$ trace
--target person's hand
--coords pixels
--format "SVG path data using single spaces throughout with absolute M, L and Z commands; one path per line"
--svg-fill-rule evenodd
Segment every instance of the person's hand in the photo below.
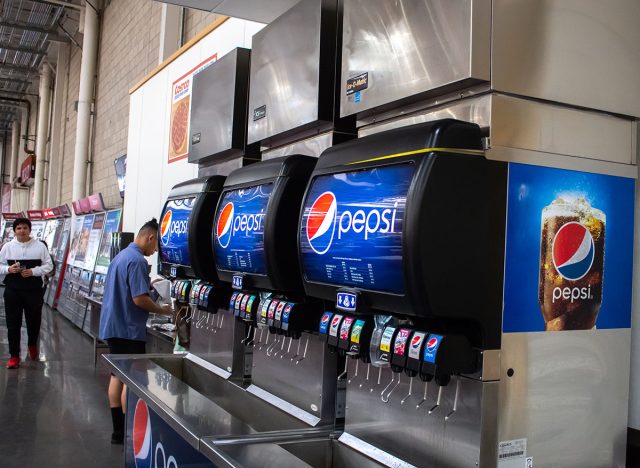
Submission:
M 31 277 L 33 274 L 32 269 L 25 269 L 21 271 L 21 276 L 24 278 Z
M 15 264 L 10 265 L 8 269 L 8 272 L 11 273 L 19 273 L 21 270 L 20 265 L 17 263 L 13 263 Z
M 173 307 L 170 305 L 164 305 L 160 307 L 162 311 L 161 314 L 164 315 L 173 315 Z

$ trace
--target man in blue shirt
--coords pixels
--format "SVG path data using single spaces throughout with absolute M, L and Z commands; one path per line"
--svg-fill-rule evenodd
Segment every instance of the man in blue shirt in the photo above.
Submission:
M 111 354 L 141 354 L 145 353 L 146 323 L 150 312 L 163 315 L 172 315 L 172 309 L 170 305 L 161 306 L 155 303 L 149 296 L 150 287 L 149 266 L 145 258 L 156 253 L 158 246 L 158 224 L 155 218 L 142 226 L 133 242 L 114 257 L 108 269 L 102 303 L 99 338 L 108 343 Z M 125 385 L 112 374 L 110 381 L 108 393 L 114 429 L 112 436 L 112 443 L 123 443 L 124 433 Z

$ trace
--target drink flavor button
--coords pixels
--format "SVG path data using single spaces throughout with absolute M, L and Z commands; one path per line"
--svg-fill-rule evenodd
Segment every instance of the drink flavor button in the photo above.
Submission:
M 354 318 L 350 317 L 345 317 L 345 318 L 342 323 L 340 330 L 340 340 L 348 341 L 351 327 L 354 321 Z
M 443 338 L 441 335 L 430 334 L 425 345 L 423 359 L 426 362 L 434 364 L 436 363 L 436 359 L 439 346 L 442 342 Z
M 380 344 L 380 351 L 386 353 L 390 352 L 391 348 L 391 342 L 395 331 L 395 327 L 386 327 L 383 334 Z
M 420 349 L 423 343 L 426 333 L 417 331 L 412 336 L 409 348 L 408 357 L 410 359 L 420 360 Z
M 273 326 L 274 317 L 275 315 L 275 311 L 278 305 L 279 301 L 275 300 L 273 300 L 270 305 L 269 308 L 267 318 L 267 323 L 269 326 Z
M 360 338 L 365 324 L 365 320 L 357 320 L 353 326 L 351 331 L 351 335 L 350 340 L 352 343 L 359 344 L 360 342 Z
M 246 306 L 245 314 L 246 314 L 245 318 L 248 319 L 252 316 L 251 315 L 253 307 L 254 301 L 255 303 L 256 296 L 252 295 L 253 296 L 250 296 Z
M 287 303 L 283 311 L 282 318 L 282 322 L 284 323 L 288 323 L 291 312 L 294 305 L 293 303 Z
M 335 314 L 332 319 L 330 328 L 329 335 L 333 337 L 337 337 L 339 332 L 339 326 L 342 320 L 343 316 L 339 314 Z
M 231 297 L 230 299 L 229 308 L 231 309 L 235 308 L 235 302 L 239 293 L 235 292 L 234 292 Z
M 399 330 L 394 343 L 394 354 L 401 356 L 405 355 L 406 344 L 409 337 L 411 333 L 411 329 L 403 329 L 405 328 Z
M 325 312 L 322 317 L 320 321 L 319 332 L 323 334 L 327 334 L 332 315 L 334 315 L 330 312 Z

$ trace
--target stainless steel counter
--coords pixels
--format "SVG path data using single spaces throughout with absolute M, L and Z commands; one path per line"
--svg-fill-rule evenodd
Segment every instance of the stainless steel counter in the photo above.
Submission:
M 234 460 L 234 455 L 228 452 L 229 447 L 234 447 L 239 443 L 252 445 L 258 443 L 271 442 L 261 456 L 281 460 L 288 466 L 306 466 L 298 458 L 273 441 L 329 440 L 333 427 L 310 427 L 295 417 L 261 399 L 225 378 L 224 372 L 190 354 L 182 355 L 103 355 L 106 365 L 118 377 L 190 445 L 202 453 L 218 466 L 237 466 L 245 463 Z M 248 453 L 246 461 L 252 459 Z

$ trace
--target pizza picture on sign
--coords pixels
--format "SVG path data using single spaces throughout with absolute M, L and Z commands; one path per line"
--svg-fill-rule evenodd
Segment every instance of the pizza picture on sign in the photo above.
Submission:
M 169 159 L 170 161 L 186 154 L 188 150 L 188 137 L 189 123 L 190 101 L 190 96 L 188 95 L 176 102 L 172 105 L 170 135 L 170 154 Z

